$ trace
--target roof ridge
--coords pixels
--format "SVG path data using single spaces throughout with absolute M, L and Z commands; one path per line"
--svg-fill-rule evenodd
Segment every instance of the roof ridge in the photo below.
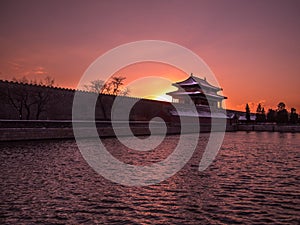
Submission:
M 202 78 L 195 76 L 194 75 L 192 72 L 191 74 L 187 79 L 180 81 L 177 82 L 173 84 L 174 86 L 179 85 L 186 83 L 188 83 L 188 80 L 192 79 L 195 83 L 198 83 L 201 87 L 201 85 L 205 85 L 214 89 L 218 90 L 222 90 L 223 89 L 217 86 L 215 86 L 211 84 L 207 81 L 206 77 Z

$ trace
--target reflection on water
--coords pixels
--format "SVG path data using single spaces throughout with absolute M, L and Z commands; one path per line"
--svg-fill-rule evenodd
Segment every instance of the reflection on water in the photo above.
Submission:
M 300 218 L 300 134 L 283 133 L 251 132 L 226 133 L 224 142 L 214 163 L 205 172 L 199 172 L 198 167 L 201 156 L 208 138 L 207 134 L 201 135 L 198 148 L 189 163 L 179 172 L 174 176 L 159 184 L 145 187 L 126 187 L 110 182 L 93 171 L 83 159 L 73 140 L 7 143 L 0 143 L 0 180 L 1 184 L 0 197 L 0 223 L 15 224 L 21 223 L 28 224 L 40 223 L 45 224 L 76 224 L 80 223 L 95 224 L 234 224 L 299 224 Z M 159 147 L 150 152 L 140 152 L 132 151 L 123 147 L 114 139 L 104 139 L 105 144 L 114 156 L 125 162 L 140 165 L 156 162 L 165 158 L 176 145 L 179 136 L 167 136 L 166 140 Z

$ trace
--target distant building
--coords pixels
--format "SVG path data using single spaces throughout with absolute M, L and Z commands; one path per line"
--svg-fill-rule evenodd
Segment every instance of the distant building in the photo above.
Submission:
M 241 122 L 246 122 L 247 120 L 246 115 L 242 115 L 238 117 L 238 121 Z M 254 114 L 250 115 L 250 121 L 256 121 L 256 115 L 252 115 Z
M 196 77 L 191 74 L 187 79 L 173 84 L 178 90 L 171 92 L 165 94 L 172 96 L 172 102 L 176 104 L 176 109 L 170 110 L 171 120 L 175 122 L 180 122 L 183 117 L 186 123 L 188 121 L 192 123 L 195 121 L 195 117 L 199 119 L 200 130 L 205 132 L 209 132 L 214 124 L 214 130 L 216 129 L 216 125 L 221 132 L 224 127 L 224 123 L 229 123 L 232 119 L 226 115 L 226 110 L 222 106 L 222 101 L 228 98 L 217 93 L 222 90 L 222 88 L 214 86 L 208 83 L 205 78 L 203 79 Z M 212 119 L 214 120 L 212 125 Z
M 177 87 L 178 90 L 171 92 L 165 94 L 172 96 L 172 102 L 176 103 L 189 104 L 193 103 L 197 106 L 209 106 L 213 108 L 222 108 L 222 101 L 228 98 L 217 93 L 222 90 L 222 88 L 214 86 L 208 83 L 205 78 L 203 79 L 196 77 L 192 75 L 188 78 L 186 80 L 174 83 L 173 86 Z

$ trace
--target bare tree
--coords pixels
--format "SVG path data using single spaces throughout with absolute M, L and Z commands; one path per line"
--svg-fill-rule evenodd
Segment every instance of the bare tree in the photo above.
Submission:
M 23 88 L 17 88 L 13 86 L 10 86 L 7 82 L 5 88 L 1 89 L 0 91 L 0 95 L 4 97 L 3 99 L 6 99 L 8 104 L 9 104 L 17 111 L 18 117 L 21 121 L 23 119 L 24 113 L 24 99 Z
M 49 90 L 46 90 L 42 91 L 38 91 L 34 97 L 35 98 L 35 102 L 37 107 L 36 109 L 36 113 L 35 117 L 37 120 L 40 119 L 40 116 L 42 112 L 46 111 L 46 106 L 50 98 L 49 95 Z
M 105 82 L 104 81 L 99 79 L 91 81 L 90 82 L 90 83 L 83 86 L 84 89 L 88 91 L 100 94 L 120 95 L 122 95 L 127 96 L 130 92 L 131 91 L 127 88 L 124 88 L 124 81 L 126 78 L 127 77 L 119 76 L 113 76 L 109 81 Z
M 85 90 L 99 94 L 98 99 L 99 100 L 103 115 L 104 119 L 106 120 L 109 118 L 106 114 L 106 109 L 104 101 L 105 96 L 103 94 L 128 96 L 127 95 L 131 92 L 128 88 L 124 88 L 124 81 L 127 77 L 119 76 L 113 76 L 109 81 L 105 82 L 101 80 L 100 79 L 91 81 L 89 84 L 83 86 Z
M 18 79 L 15 77 L 12 78 L 12 81 L 19 83 L 26 84 L 32 83 L 24 76 Z
M 37 108 L 35 117 L 37 120 L 39 119 L 42 112 L 46 111 L 46 106 L 50 98 L 49 88 L 45 89 L 46 88 L 41 89 L 41 87 L 36 93 L 34 96 L 35 101 Z M 39 81 L 39 84 L 48 87 L 52 87 L 55 85 L 55 79 L 49 76 L 46 76 L 44 79 Z
M 96 93 L 102 93 L 104 89 L 104 81 L 102 80 L 97 79 L 97 80 L 90 81 L 90 83 L 83 86 L 85 90 Z
M 112 82 L 111 80 L 112 86 L 112 93 L 113 95 L 117 95 L 120 94 L 122 89 L 121 88 L 124 84 L 124 82 L 123 81 L 127 78 L 125 77 L 120 76 L 116 77 L 112 77 Z
M 128 96 L 130 93 L 130 89 L 126 87 L 122 89 L 120 93 L 120 95 L 124 96 Z
M 55 86 L 55 82 L 54 78 L 50 77 L 51 76 L 47 76 L 43 79 L 45 80 L 40 82 L 42 82 L 41 85 L 45 85 L 46 86 L 51 87 Z
M 0 91 L 0 94 L 7 98 L 8 102 L 17 112 L 20 120 L 24 119 L 28 119 L 32 118 L 32 107 L 36 106 L 36 112 L 35 119 L 39 119 L 42 112 L 45 111 L 45 107 L 49 99 L 49 90 L 44 88 L 40 88 L 35 90 L 27 84 L 41 85 L 51 87 L 54 85 L 54 79 L 48 76 L 43 80 L 29 80 L 25 77 L 19 78 L 20 79 L 15 78 L 11 79 L 15 82 L 20 83 L 14 85 L 7 83 L 5 88 Z

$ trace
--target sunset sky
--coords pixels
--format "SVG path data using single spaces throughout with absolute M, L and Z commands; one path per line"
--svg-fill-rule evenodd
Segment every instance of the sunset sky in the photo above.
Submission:
M 250 103 L 251 111 L 255 111 L 258 102 L 262 102 L 266 109 L 270 107 L 275 108 L 279 101 L 285 102 L 289 111 L 292 106 L 300 110 L 300 0 L 265 0 L 249 1 L 245 0 L 179 1 L 164 0 L 160 1 L 134 0 L 64 1 L 27 1 L 1 0 L 0 5 L 1 18 L 0 23 L 0 79 L 7 79 L 25 76 L 38 79 L 47 75 L 54 77 L 57 84 L 65 87 L 76 88 L 79 81 L 84 72 L 95 59 L 111 49 L 125 43 L 142 40 L 162 40 L 176 43 L 193 51 L 205 61 L 214 73 L 220 85 L 224 89 L 223 94 L 229 98 L 226 102 L 227 108 L 244 110 L 246 102 Z M 173 81 L 185 79 L 188 75 L 179 70 L 170 66 L 156 63 L 142 63 L 125 68 L 117 73 L 128 77 L 127 81 L 133 81 L 139 77 L 154 76 L 160 76 Z M 146 96 L 158 96 L 165 91 L 166 85 L 153 84 L 146 81 L 135 86 L 141 89 L 131 91 Z M 204 78 L 206 74 L 194 74 Z M 150 94 L 151 88 L 156 93 Z

